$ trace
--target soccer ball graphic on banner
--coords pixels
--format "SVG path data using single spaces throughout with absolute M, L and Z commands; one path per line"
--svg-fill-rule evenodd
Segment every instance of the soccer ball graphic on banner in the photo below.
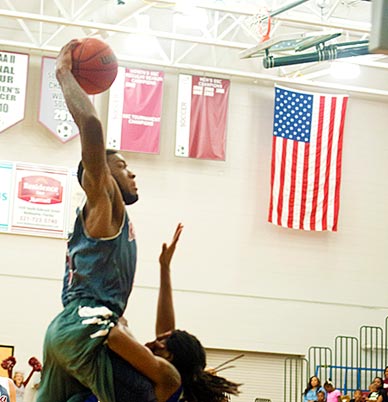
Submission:
M 56 132 L 57 134 L 61 139 L 65 140 L 72 136 L 73 132 L 73 128 L 72 127 L 69 123 L 63 122 L 59 124 L 58 124 L 56 128 Z

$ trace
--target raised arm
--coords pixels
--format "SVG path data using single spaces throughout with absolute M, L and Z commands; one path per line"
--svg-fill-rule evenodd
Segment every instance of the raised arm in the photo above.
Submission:
M 72 50 L 79 44 L 79 40 L 72 40 L 63 47 L 57 58 L 56 67 L 56 77 L 61 87 L 68 108 L 80 131 L 80 136 L 82 152 L 82 163 L 84 170 L 82 181 L 82 186 L 87 196 L 87 203 L 86 226 L 90 235 L 96 237 L 105 237 L 114 235 L 121 223 L 124 207 L 121 202 L 116 202 L 117 208 L 113 210 L 113 200 L 119 198 L 115 196 L 119 191 L 112 177 L 107 161 L 102 125 L 95 109 L 87 94 L 80 86 L 71 72 L 72 64 Z
M 9 390 L 10 394 L 10 402 L 17 402 L 16 399 L 16 388 L 12 380 L 10 379 L 8 379 Z
M 164 242 L 162 246 L 162 251 L 159 258 L 160 268 L 160 284 L 157 309 L 156 324 L 156 335 L 158 335 L 175 329 L 175 317 L 171 281 L 170 268 L 170 264 L 175 251 L 176 245 L 183 229 L 183 224 L 179 223 L 174 234 L 171 244 L 168 246 Z
M 56 67 L 56 76 L 62 90 L 67 106 L 79 129 L 82 148 L 82 159 L 85 170 L 95 177 L 99 178 L 102 170 L 106 168 L 105 147 L 102 126 L 95 109 L 88 96 L 78 83 L 71 72 L 72 64 L 72 50 L 79 44 L 79 40 L 72 40 L 63 47 L 57 58 Z

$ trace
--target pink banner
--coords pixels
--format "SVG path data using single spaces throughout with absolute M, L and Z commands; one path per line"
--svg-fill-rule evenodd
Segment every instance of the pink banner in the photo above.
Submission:
M 186 75 L 179 75 L 179 82 L 178 105 L 176 136 L 176 155 L 180 156 L 204 159 L 219 160 L 225 160 L 226 136 L 226 128 L 230 80 Z
M 110 148 L 138 152 L 158 154 L 160 147 L 160 124 L 162 105 L 162 96 L 164 73 L 157 71 L 152 71 L 119 67 L 118 75 L 110 90 L 107 137 L 107 146 Z

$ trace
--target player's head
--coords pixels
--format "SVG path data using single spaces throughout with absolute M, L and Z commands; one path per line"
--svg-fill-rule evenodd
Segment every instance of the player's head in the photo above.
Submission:
M 136 202 L 138 199 L 136 184 L 134 180 L 135 176 L 132 172 L 128 170 L 126 161 L 121 154 L 114 150 L 109 150 L 109 148 L 106 152 L 107 162 L 110 169 L 111 173 L 117 184 L 120 190 L 123 199 L 126 205 L 130 205 Z M 82 188 L 82 178 L 84 170 L 83 164 L 81 160 L 78 165 L 77 176 L 78 180 Z
M 238 388 L 239 384 L 231 382 L 222 377 L 217 376 L 205 371 L 206 363 L 206 354 L 205 350 L 198 339 L 194 336 L 185 331 L 176 330 L 165 340 L 166 348 L 170 355 L 169 361 L 177 369 L 181 376 L 185 399 L 189 402 L 195 401 L 210 402 L 224 402 L 228 399 L 226 394 L 232 394 L 236 395 L 239 393 Z
M 177 368 L 180 373 L 185 373 L 199 371 L 204 369 L 206 365 L 206 354 L 204 349 L 199 340 L 194 336 L 185 331 L 175 330 L 166 340 L 166 348 L 172 355 L 171 363 Z

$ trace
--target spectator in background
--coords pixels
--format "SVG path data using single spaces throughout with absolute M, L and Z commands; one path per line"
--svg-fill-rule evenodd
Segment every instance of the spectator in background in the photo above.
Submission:
M 378 384 L 376 382 L 372 382 L 369 387 L 369 391 L 370 391 L 367 398 L 366 397 L 366 401 L 377 401 L 380 395 L 379 392 Z
M 13 379 L 14 384 L 16 389 L 16 402 L 23 402 L 24 395 L 25 389 L 24 379 L 24 375 L 23 373 L 19 371 L 15 371 L 12 379 Z
M 321 383 L 318 377 L 317 376 L 314 376 L 310 377 L 308 385 L 304 392 L 304 402 L 316 401 L 318 400 L 317 393 L 320 391 L 324 391 L 321 385 Z
M 364 397 L 361 389 L 358 389 L 354 391 L 353 398 L 349 401 L 352 402 L 364 402 Z
M 324 390 L 323 389 L 317 392 L 317 402 L 326 402 L 326 394 Z
M 388 402 L 387 400 L 387 398 L 388 400 L 386 391 L 384 388 L 384 382 L 382 378 L 377 376 L 377 377 L 374 378 L 373 383 L 374 384 L 376 385 L 377 389 L 378 396 L 377 401 L 380 402 Z
M 16 393 L 15 386 L 13 382 L 10 378 L 2 377 L 0 377 L 0 401 L 3 402 L 16 402 Z
M 341 402 L 341 392 L 335 388 L 334 384 L 332 383 L 331 379 L 328 379 L 324 384 L 324 388 L 326 392 L 326 401 L 329 402 Z
M 383 387 L 385 390 L 388 390 L 388 366 L 386 366 L 384 370 L 384 374 Z

